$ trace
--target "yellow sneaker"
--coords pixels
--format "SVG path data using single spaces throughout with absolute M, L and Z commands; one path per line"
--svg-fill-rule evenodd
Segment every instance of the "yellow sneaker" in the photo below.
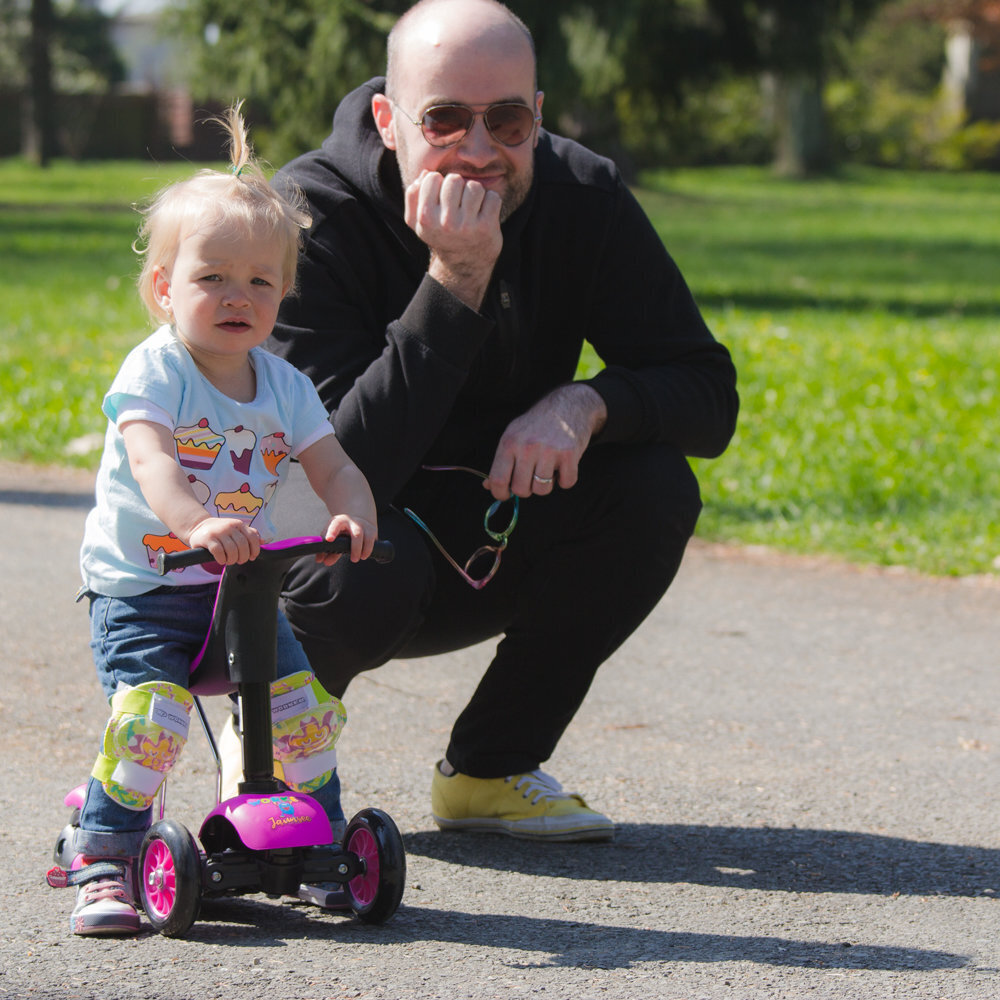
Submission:
M 589 808 L 581 796 L 565 792 L 558 781 L 541 770 L 492 779 L 475 778 L 459 773 L 447 776 L 435 765 L 431 793 L 433 818 L 440 829 L 501 833 L 524 839 L 555 841 L 584 841 L 611 840 L 614 835 L 614 824 L 609 818 Z

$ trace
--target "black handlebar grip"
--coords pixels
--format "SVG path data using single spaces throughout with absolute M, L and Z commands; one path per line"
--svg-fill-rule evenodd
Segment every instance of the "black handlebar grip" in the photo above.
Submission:
M 395 551 L 393 543 L 388 540 L 377 540 L 374 545 L 371 557 L 375 561 L 382 564 L 390 562 L 394 559 Z
M 342 535 L 329 542 L 321 539 L 304 540 L 301 544 L 290 545 L 273 549 L 262 548 L 259 558 L 278 557 L 286 557 L 290 555 L 304 555 L 321 551 L 345 553 L 350 552 L 350 539 L 346 536 Z M 161 552 L 157 554 L 157 570 L 160 575 L 165 575 L 169 571 L 213 561 L 211 553 L 206 548 L 193 548 L 171 553 Z M 392 542 L 387 540 L 377 540 L 374 545 L 371 558 L 378 563 L 387 563 L 393 560 L 395 552 Z
M 211 561 L 213 557 L 206 548 L 194 548 L 171 553 L 161 552 L 157 554 L 157 570 L 160 575 L 164 575 L 169 571 L 203 563 Z

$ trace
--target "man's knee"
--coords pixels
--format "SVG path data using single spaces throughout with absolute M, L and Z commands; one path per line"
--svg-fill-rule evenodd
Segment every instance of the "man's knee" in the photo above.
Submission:
M 609 447 L 607 456 L 602 456 L 606 466 L 601 472 L 609 489 L 614 490 L 619 513 L 627 516 L 637 536 L 653 538 L 667 536 L 686 542 L 693 532 L 702 506 L 698 482 L 685 457 L 672 446 L 658 445 Z
M 702 507 L 698 483 L 685 457 L 675 449 L 664 445 L 628 446 L 617 450 L 620 454 L 608 456 L 609 464 L 604 471 L 609 489 L 614 491 L 616 525 L 627 525 L 633 551 L 632 555 L 624 555 L 619 548 L 614 558 L 618 569 L 609 573 L 609 580 L 627 576 L 620 582 L 623 588 L 648 595 L 647 600 L 638 603 L 653 603 L 667 591 L 679 568 L 687 545 L 693 534 Z

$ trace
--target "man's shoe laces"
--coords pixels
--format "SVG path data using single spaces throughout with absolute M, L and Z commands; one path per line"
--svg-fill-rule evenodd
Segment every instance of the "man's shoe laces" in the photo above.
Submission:
M 513 782 L 516 790 L 523 790 L 522 794 L 525 799 L 529 798 L 532 805 L 544 799 L 564 799 L 573 797 L 564 791 L 560 782 L 550 775 L 540 770 L 536 770 L 519 775 L 513 775 L 505 778 L 506 783 Z

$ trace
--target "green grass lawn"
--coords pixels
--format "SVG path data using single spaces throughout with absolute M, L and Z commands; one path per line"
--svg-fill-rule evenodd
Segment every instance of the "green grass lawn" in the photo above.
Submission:
M 1000 259 L 1000 176 L 919 174 L 858 170 L 832 180 L 787 183 L 756 169 L 728 168 L 650 174 L 638 193 L 720 339 L 731 348 L 738 368 L 743 405 L 738 435 L 720 460 L 696 463 L 706 503 L 698 534 L 708 538 L 835 555 L 864 563 L 899 564 L 939 574 L 990 573 L 1000 553 L 1000 527 L 991 515 L 1000 491 L 1000 462 L 996 455 L 1000 296 L 995 277 Z M 136 213 L 129 207 L 171 180 L 190 173 L 190 165 L 59 164 L 44 174 L 14 161 L 0 161 L 0 368 L 0 459 L 94 465 L 97 455 L 84 447 L 104 429 L 99 402 L 122 357 L 149 326 L 134 291 Z
M 994 515 L 1000 494 L 1000 458 L 997 454 L 1000 344 L 1000 176 L 920 174 L 858 170 L 833 180 L 799 183 L 778 180 L 762 170 L 724 169 L 649 174 L 639 195 L 685 275 L 717 336 L 731 348 L 739 372 L 742 409 L 737 436 L 721 460 L 696 463 L 706 504 L 698 532 L 704 537 L 840 556 L 863 563 L 899 564 L 939 574 L 990 573 L 1000 553 L 1000 525 Z

